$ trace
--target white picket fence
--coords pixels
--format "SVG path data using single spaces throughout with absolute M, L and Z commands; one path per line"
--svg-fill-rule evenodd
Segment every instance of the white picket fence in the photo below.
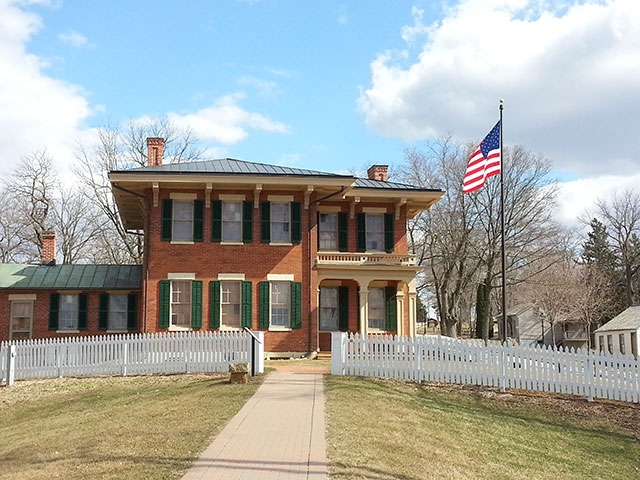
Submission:
M 513 345 L 485 344 L 481 341 L 468 341 L 437 336 L 400 337 L 383 335 L 364 335 L 335 332 L 332 336 L 332 374 L 378 377 L 416 381 L 451 383 L 467 385 L 479 385 L 509 389 L 517 389 L 558 393 L 585 396 L 590 400 L 598 398 L 640 403 L 640 361 L 631 356 L 601 354 L 586 350 L 560 349 Z
M 10 345 L 15 345 L 13 371 L 16 379 L 80 376 L 207 372 L 227 372 L 231 363 L 252 363 L 252 334 L 245 332 L 208 332 L 176 332 L 156 334 L 134 334 L 82 337 L 35 339 L 0 343 L 0 378 L 7 383 Z M 254 359 L 264 355 L 260 344 L 254 354 Z

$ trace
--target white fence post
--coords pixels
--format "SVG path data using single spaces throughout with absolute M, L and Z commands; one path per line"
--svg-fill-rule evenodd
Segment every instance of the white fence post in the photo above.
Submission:
M 346 352 L 346 343 L 347 333 L 343 332 L 332 332 L 331 349 L 332 353 L 331 366 L 331 375 L 344 375 L 344 368 Z
M 7 352 L 7 364 L 6 385 L 9 386 L 13 385 L 15 378 L 15 367 L 16 349 L 16 345 L 9 345 Z
M 264 343 L 264 332 L 262 331 L 252 332 L 257 338 L 259 340 L 254 342 L 252 338 L 250 341 L 254 343 L 253 356 L 254 354 L 253 362 L 256 371 L 255 372 L 256 374 L 260 374 L 264 373 L 264 352 L 265 348 Z

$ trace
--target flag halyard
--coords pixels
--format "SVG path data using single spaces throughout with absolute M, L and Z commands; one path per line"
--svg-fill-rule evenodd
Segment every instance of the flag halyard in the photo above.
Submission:
M 471 193 L 481 188 L 485 183 L 487 178 L 499 174 L 501 170 L 500 137 L 501 131 L 501 121 L 498 121 L 494 127 L 479 145 L 470 157 L 464 178 L 463 193 Z

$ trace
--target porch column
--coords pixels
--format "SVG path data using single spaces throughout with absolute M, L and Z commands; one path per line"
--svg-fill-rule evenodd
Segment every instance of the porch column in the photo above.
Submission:
M 405 305 L 404 292 L 400 290 L 396 292 L 396 307 L 397 329 L 397 336 L 406 335 L 405 331 L 405 327 L 404 306 Z
M 409 292 L 408 296 L 409 302 L 409 335 L 413 337 L 415 334 L 415 330 L 417 314 L 417 294 L 414 290 L 413 292 Z
M 366 335 L 368 332 L 368 289 L 364 288 L 361 288 L 359 293 L 360 297 L 360 328 L 359 328 L 361 335 Z

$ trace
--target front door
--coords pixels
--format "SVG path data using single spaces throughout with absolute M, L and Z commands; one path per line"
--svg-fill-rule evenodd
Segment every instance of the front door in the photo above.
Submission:
M 29 300 L 12 300 L 11 305 L 10 334 L 10 340 L 20 340 L 32 338 L 33 305 L 33 301 Z

